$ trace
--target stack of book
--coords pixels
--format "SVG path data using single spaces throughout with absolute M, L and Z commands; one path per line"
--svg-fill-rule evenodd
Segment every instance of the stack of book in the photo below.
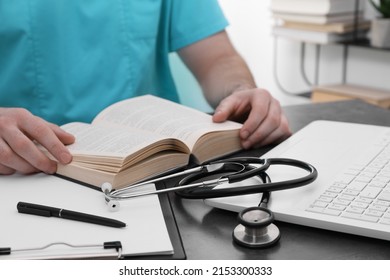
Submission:
M 273 31 L 274 35 L 302 41 L 321 44 L 336 43 L 352 40 L 358 37 L 361 38 L 370 27 L 370 22 L 363 19 L 363 12 L 364 2 L 361 0 L 271 0 L 271 7 L 272 14 L 276 21 Z

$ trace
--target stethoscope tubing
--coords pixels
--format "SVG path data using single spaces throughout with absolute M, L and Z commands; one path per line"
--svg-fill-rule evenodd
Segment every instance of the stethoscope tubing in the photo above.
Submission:
M 284 158 L 272 158 L 264 159 L 249 157 L 234 158 L 212 162 L 208 164 L 180 172 L 133 185 L 117 190 L 111 192 L 107 191 L 104 192 L 106 200 L 123 200 L 142 196 L 174 192 L 181 197 L 189 199 L 203 199 L 232 196 L 284 190 L 286 189 L 295 188 L 306 185 L 314 181 L 317 177 L 317 170 L 310 164 L 299 160 Z M 279 182 L 271 182 L 264 179 L 268 176 L 265 171 L 272 165 L 285 165 L 297 167 L 306 170 L 309 175 L 295 179 Z M 134 189 L 153 183 L 182 175 L 187 175 L 174 187 L 158 190 L 134 192 Z M 241 181 L 255 176 L 259 176 L 263 181 L 263 183 L 254 185 L 246 186 L 223 188 L 214 188 L 217 186 L 226 183 L 232 183 Z M 194 182 L 210 175 L 217 175 L 221 173 L 230 173 L 227 175 L 223 175 L 216 179 L 206 180 L 199 182 Z M 256 164 L 261 166 L 254 167 L 250 165 Z
M 286 158 L 268 158 L 267 163 L 268 167 L 272 165 L 286 165 L 300 168 L 305 170 L 309 173 L 307 175 L 299 178 L 280 182 L 267 182 L 259 184 L 247 186 L 231 187 L 232 188 L 215 189 L 210 187 L 199 189 L 194 188 L 187 191 L 186 190 L 175 192 L 180 196 L 187 199 L 205 199 L 250 194 L 284 190 L 304 186 L 314 181 L 318 175 L 316 168 L 311 164 L 298 160 Z M 189 184 L 192 180 L 198 180 L 200 176 L 195 175 L 191 175 L 184 178 L 179 182 L 179 186 Z M 252 176 L 261 175 L 262 172 L 264 176 L 267 176 L 264 170 L 257 174 L 253 174 L 256 168 L 252 168 L 251 171 Z M 251 159 L 250 157 L 244 162 L 239 162 L 249 164 Z M 246 179 L 245 175 L 246 171 L 241 176 L 241 180 Z
M 160 194 L 174 192 L 181 197 L 189 199 L 203 199 L 259 193 L 263 193 L 259 206 L 248 208 L 239 213 L 238 219 L 240 223 L 236 227 L 233 232 L 233 240 L 238 244 L 252 248 L 261 248 L 273 245 L 280 239 L 280 232 L 276 225 L 273 224 L 274 216 L 272 212 L 267 207 L 271 192 L 289 189 L 304 186 L 314 181 L 318 175 L 316 168 L 310 164 L 302 161 L 286 158 L 272 158 L 264 159 L 249 157 L 241 157 L 213 162 L 190 169 L 179 172 L 129 186 L 122 189 L 111 191 L 111 185 L 102 186 L 106 201 L 112 211 L 116 211 L 119 206 L 119 202 L 114 201 L 128 199 L 147 195 Z M 272 165 L 284 165 L 296 167 L 308 171 L 307 175 L 299 178 L 278 182 L 271 182 L 270 177 L 266 172 Z M 165 189 L 137 192 L 136 189 L 156 182 L 184 175 L 187 175 L 174 187 Z M 227 183 L 229 184 L 245 180 L 252 177 L 258 177 L 261 182 L 257 184 L 245 186 L 230 186 L 227 188 L 215 188 L 219 185 Z
M 233 162 L 228 162 L 216 162 L 182 171 L 177 173 L 168 175 L 129 186 L 125 188 L 105 193 L 106 200 L 107 199 L 123 200 L 127 199 L 143 196 L 173 192 L 189 189 L 206 187 L 207 186 L 216 186 L 221 184 L 230 182 L 230 176 L 234 176 L 234 174 L 241 174 L 245 170 L 245 166 L 241 163 Z M 143 191 L 131 193 L 131 191 L 137 188 L 160 181 L 161 181 L 180 176 L 194 173 L 203 175 L 206 174 L 212 174 L 220 171 L 225 169 L 227 168 L 234 173 L 228 176 L 223 176 L 219 178 L 211 180 L 206 180 L 202 182 L 183 185 L 173 187 L 159 190 Z

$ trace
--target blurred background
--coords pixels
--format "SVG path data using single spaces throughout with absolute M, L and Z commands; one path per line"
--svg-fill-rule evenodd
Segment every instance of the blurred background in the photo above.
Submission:
M 275 40 L 272 34 L 272 27 L 275 23 L 271 10 L 271 0 L 218 0 L 230 24 L 227 31 L 233 43 L 248 64 L 254 76 L 258 86 L 267 89 L 280 101 L 283 106 L 295 104 L 309 103 L 311 99 L 298 96 L 304 92 L 310 92 L 311 88 L 304 80 L 300 72 L 300 54 L 301 42 L 278 37 L 277 42 L 277 48 L 275 48 Z M 348 82 L 390 90 L 390 52 L 359 47 L 349 47 L 347 65 L 346 78 Z M 200 94 L 198 85 L 175 54 L 172 54 L 171 62 L 176 82 L 181 96 L 187 96 L 181 101 L 185 104 L 206 111 L 212 111 Z M 321 47 L 318 71 L 318 83 L 340 83 L 342 78 L 343 45 L 337 44 L 328 44 Z M 309 81 L 314 81 L 315 65 L 315 55 L 316 45 L 307 43 L 304 67 Z M 366 0 L 361 2 L 364 7 L 364 17 L 369 18 L 375 17 L 376 13 Z M 277 68 L 277 76 L 280 83 L 290 94 L 286 94 L 276 83 L 274 72 Z

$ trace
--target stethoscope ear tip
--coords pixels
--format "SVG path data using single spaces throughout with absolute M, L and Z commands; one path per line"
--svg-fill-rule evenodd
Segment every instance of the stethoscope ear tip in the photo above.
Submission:
M 238 217 L 240 224 L 236 226 L 233 232 L 233 240 L 238 244 L 245 247 L 254 248 L 262 248 L 271 246 L 275 244 L 280 238 L 280 232 L 277 226 L 272 223 L 274 218 L 272 213 L 269 209 L 261 207 L 251 207 L 246 209 L 239 213 Z
M 106 194 L 107 193 L 108 193 L 112 191 L 112 185 L 110 183 L 106 182 L 104 182 L 101 186 L 101 188 L 102 192 Z
M 109 207 L 110 212 L 115 212 L 119 211 L 120 207 L 120 205 L 119 201 L 109 200 L 107 203 L 108 209 Z
M 105 182 L 101 185 L 101 189 L 104 194 L 105 194 L 105 198 L 107 206 L 110 212 L 115 212 L 119 211 L 120 207 L 120 205 L 119 201 L 111 199 L 109 196 L 109 195 L 112 190 L 112 186 L 110 183 L 106 182 Z

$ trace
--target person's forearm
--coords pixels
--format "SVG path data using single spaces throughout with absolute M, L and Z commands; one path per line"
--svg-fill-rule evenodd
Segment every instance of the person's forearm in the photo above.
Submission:
M 184 62 L 193 73 L 200 84 L 207 100 L 214 108 L 226 97 L 238 89 L 246 89 L 255 87 L 255 83 L 247 65 L 235 49 L 231 43 L 226 32 L 223 31 L 186 47 L 178 51 L 180 56 Z
M 199 82 L 200 82 L 202 89 L 207 100 L 214 109 L 220 102 L 220 101 L 232 93 L 237 90 L 255 88 L 256 85 L 252 75 L 247 65 L 240 55 L 234 54 L 235 55 L 224 56 L 218 59 L 207 71 Z
M 257 88 L 254 80 L 247 65 L 234 48 L 229 39 L 225 31 L 223 31 L 179 50 L 178 53 L 188 67 L 196 77 L 202 88 L 205 96 L 208 101 L 215 109 L 213 116 L 213 121 L 217 123 L 223 122 L 227 120 L 232 120 L 242 122 L 243 126 L 240 130 L 240 137 L 243 148 L 247 149 L 253 147 L 258 147 L 282 140 L 289 136 L 291 133 L 288 127 L 288 122 L 281 109 L 279 102 L 265 89 Z

